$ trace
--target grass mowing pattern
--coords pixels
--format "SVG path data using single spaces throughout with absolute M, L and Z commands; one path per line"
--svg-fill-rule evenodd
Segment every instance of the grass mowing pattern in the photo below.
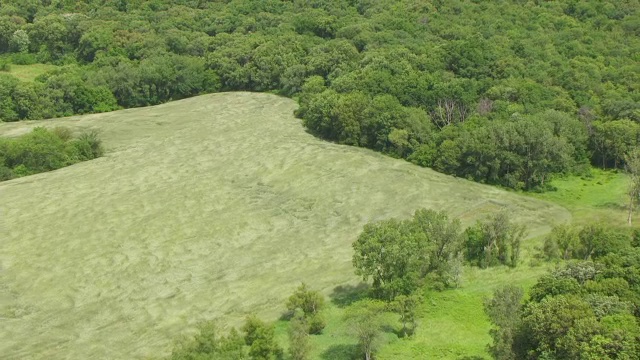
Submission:
M 198 320 L 220 318 L 223 324 L 236 325 L 250 311 L 274 319 L 284 308 L 283 301 L 302 280 L 328 293 L 337 285 L 354 281 L 351 245 L 366 222 L 392 217 L 408 217 L 420 206 L 448 211 L 468 224 L 484 214 L 506 207 L 516 220 L 528 224 L 533 235 L 546 231 L 552 223 L 569 219 L 569 212 L 553 204 L 444 175 L 364 149 L 323 142 L 306 133 L 292 114 L 296 102 L 268 94 L 230 93 L 203 96 L 153 107 L 48 121 L 0 124 L 0 135 L 10 136 L 28 132 L 33 126 L 61 126 L 99 131 L 107 151 L 104 157 L 51 172 L 0 183 L 1 219 L 0 270 L 0 352 L 5 359 L 34 358 L 139 358 L 166 354 L 177 335 L 191 331 Z

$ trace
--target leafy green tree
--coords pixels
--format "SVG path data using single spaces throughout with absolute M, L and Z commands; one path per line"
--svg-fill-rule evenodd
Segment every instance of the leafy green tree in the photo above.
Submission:
M 612 167 L 617 167 L 624 163 L 624 157 L 631 149 L 637 145 L 640 126 L 636 123 L 629 120 L 616 120 L 605 122 L 594 122 L 592 126 L 593 130 L 592 141 L 592 148 L 594 151 L 594 160 L 599 157 L 600 159 L 600 164 L 603 168 Z
M 400 320 L 402 324 L 402 333 L 404 337 L 415 334 L 418 323 L 417 322 L 417 309 L 422 299 L 416 294 L 410 295 L 397 295 L 391 304 L 391 308 L 400 316 Z
M 29 36 L 25 30 L 19 29 L 13 33 L 9 43 L 9 47 L 13 52 L 24 53 L 28 52 L 30 43 Z
M 302 283 L 289 298 L 287 302 L 287 309 L 293 313 L 297 309 L 301 309 L 305 316 L 318 314 L 323 309 L 324 305 L 324 297 L 317 291 L 310 290 L 306 284 Z
M 308 324 L 306 323 L 304 311 L 299 310 L 294 313 L 289 325 L 289 354 L 293 360 L 304 360 L 309 359 L 310 347 L 308 331 Z
M 423 248 L 426 244 L 426 237 L 422 234 L 417 234 L 412 232 L 408 223 L 395 220 L 388 220 L 364 226 L 364 230 L 353 245 L 354 249 L 353 264 L 356 270 L 356 274 L 362 276 L 364 280 L 372 277 L 374 290 L 380 298 L 392 299 L 399 294 L 409 294 L 417 288 L 421 276 L 430 265 L 428 253 L 432 252 L 430 248 Z
M 494 342 L 487 347 L 495 360 L 512 360 L 517 359 L 514 349 L 514 343 L 518 334 L 522 313 L 522 300 L 524 293 L 522 289 L 511 285 L 508 285 L 496 290 L 492 298 L 485 301 L 484 306 L 485 313 L 489 316 L 490 320 L 494 326 L 489 332 Z
M 275 332 L 273 326 L 268 325 L 256 317 L 254 316 L 249 316 L 242 328 L 242 330 L 245 334 L 244 338 L 246 345 L 250 346 L 249 354 L 253 360 L 269 360 L 279 358 L 282 354 L 282 350 L 278 345 L 275 339 Z
M 290 313 L 293 314 L 298 310 L 302 310 L 305 322 L 308 326 L 307 333 L 314 334 L 319 334 L 326 325 L 324 319 L 320 313 L 324 306 L 324 297 L 317 291 L 310 290 L 306 284 L 302 283 L 289 298 L 286 305 Z
M 78 58 L 87 62 L 92 62 L 95 58 L 98 52 L 103 51 L 107 51 L 114 46 L 113 30 L 101 23 L 101 26 L 97 26 L 83 33 L 83 34 L 79 40 L 78 49 L 77 47 Z
M 449 220 L 449 216 L 444 212 L 437 212 L 432 210 L 420 209 L 414 213 L 412 224 L 416 227 L 418 232 L 424 234 L 428 240 L 431 250 L 429 271 L 434 271 L 441 279 L 446 279 L 453 270 L 451 266 L 463 249 L 463 239 L 460 221 L 457 219 Z
M 409 295 L 425 282 L 427 274 L 433 274 L 437 282 L 446 282 L 450 276 L 452 262 L 461 250 L 462 239 L 460 231 L 460 223 L 456 220 L 449 220 L 446 213 L 423 209 L 416 212 L 411 220 L 399 221 L 393 219 L 365 225 L 363 231 L 353 245 L 354 251 L 353 262 L 357 275 L 362 276 L 364 280 L 373 279 L 373 289 L 376 296 L 383 299 L 392 300 L 398 295 Z
M 561 225 L 558 225 L 553 227 L 550 234 L 545 238 L 544 249 L 545 256 L 550 260 L 559 258 L 565 260 L 571 259 L 578 255 L 577 254 L 579 245 L 578 231 L 572 226 L 568 224 Z
M 543 299 L 538 303 L 532 303 L 525 307 L 523 320 L 523 327 L 534 353 L 536 357 L 545 356 L 551 356 L 556 359 L 565 358 L 569 359 L 569 354 L 566 348 L 562 344 L 562 339 L 578 324 L 586 319 L 594 318 L 594 314 L 589 304 L 577 297 L 573 296 L 558 295 L 553 297 L 547 297 Z
M 475 226 L 470 227 L 465 231 L 466 235 L 466 255 L 468 260 L 482 267 L 488 267 L 500 264 L 507 265 L 513 267 L 517 266 L 520 254 L 520 249 L 521 243 L 526 234 L 526 228 L 522 225 L 512 224 L 506 212 L 503 211 L 496 214 L 484 221 L 478 221 Z
M 587 260 L 594 256 L 602 255 L 609 251 L 609 245 L 613 242 L 612 239 L 613 235 L 610 229 L 608 229 L 604 224 L 593 224 L 585 226 L 579 233 L 580 251 L 579 253 L 583 260 Z
M 371 360 L 374 353 L 377 349 L 379 345 L 382 328 L 384 324 L 384 312 L 385 304 L 381 301 L 366 299 L 351 304 L 345 313 L 345 320 L 358 341 L 359 346 L 366 360 Z
M 176 345 L 173 349 L 170 358 L 172 360 L 199 360 L 204 359 L 227 360 L 248 360 L 249 357 L 245 348 L 244 341 L 238 332 L 234 329 L 227 335 L 221 336 L 217 328 L 213 322 L 207 322 L 199 325 L 198 332 L 193 338 L 184 340 Z

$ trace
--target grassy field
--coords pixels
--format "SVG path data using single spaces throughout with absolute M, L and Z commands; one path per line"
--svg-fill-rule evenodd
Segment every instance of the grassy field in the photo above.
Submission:
M 58 66 L 47 64 L 42 64 L 22 65 L 10 64 L 10 70 L 8 73 L 14 76 L 22 81 L 34 81 L 36 77 L 37 77 L 49 71 L 54 70 Z
M 266 319 L 276 319 L 284 309 L 283 301 L 302 280 L 330 295 L 337 285 L 357 284 L 351 265 L 351 244 L 366 222 L 392 217 L 407 217 L 419 207 L 447 210 L 468 224 L 491 212 L 506 208 L 519 222 L 528 224 L 532 237 L 545 233 L 553 223 L 570 220 L 570 213 L 559 205 L 447 176 L 366 150 L 324 142 L 307 133 L 292 115 L 296 102 L 267 94 L 235 93 L 209 95 L 152 107 L 47 121 L 0 124 L 0 136 L 23 134 L 35 126 L 65 125 L 75 130 L 98 129 L 107 147 L 106 157 L 54 171 L 0 183 L 0 340 L 0 353 L 6 359 L 141 358 L 166 354 L 177 336 L 190 333 L 198 321 L 217 318 L 222 325 L 237 325 L 247 313 L 256 312 Z M 495 282 L 534 278 L 540 270 L 497 270 L 490 272 L 469 269 L 464 291 L 436 293 L 425 309 L 426 319 L 415 345 L 422 347 L 452 348 L 455 341 L 471 341 L 473 349 L 482 349 L 488 340 L 486 327 L 460 332 L 468 323 L 452 324 L 449 319 L 462 319 L 483 310 L 464 305 L 459 313 L 450 300 L 471 298 L 474 304 Z M 340 321 L 340 306 L 331 307 L 326 337 L 317 337 L 316 357 L 330 359 L 351 346 Z M 380 358 L 394 358 L 397 340 L 386 348 Z
M 538 198 L 554 202 L 568 209 L 572 214 L 577 224 L 595 222 L 603 222 L 616 225 L 623 225 L 627 224 L 628 197 L 626 193 L 628 186 L 628 177 L 621 171 L 606 171 L 592 168 L 590 176 L 571 176 L 554 180 L 552 184 L 558 190 L 534 195 Z M 640 218 L 636 212 L 633 217 L 633 223 L 637 224 Z

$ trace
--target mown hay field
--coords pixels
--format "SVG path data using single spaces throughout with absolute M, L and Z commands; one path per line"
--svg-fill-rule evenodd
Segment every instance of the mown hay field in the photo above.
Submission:
M 54 171 L 0 183 L 0 353 L 4 359 L 125 359 L 167 355 L 175 338 L 191 332 L 199 320 L 217 319 L 224 326 L 237 325 L 247 313 L 255 312 L 267 319 L 275 319 L 283 309 L 283 301 L 302 280 L 328 294 L 335 286 L 357 281 L 351 266 L 352 244 L 366 222 L 393 217 L 408 217 L 419 207 L 446 210 L 467 224 L 491 212 L 507 209 L 517 221 L 528 224 L 531 236 L 541 234 L 555 223 L 568 221 L 571 214 L 557 205 L 448 176 L 360 148 L 326 143 L 305 132 L 299 120 L 294 117 L 295 101 L 266 94 L 224 93 L 197 97 L 153 107 L 46 121 L 0 124 L 1 136 L 16 136 L 36 126 L 66 126 L 75 130 L 98 129 L 107 149 L 107 156 Z

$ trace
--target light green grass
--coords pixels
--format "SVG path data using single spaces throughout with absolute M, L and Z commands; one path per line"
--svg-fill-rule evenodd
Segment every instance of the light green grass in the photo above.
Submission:
M 500 267 L 488 269 L 481 269 L 469 267 L 465 268 L 464 282 L 460 288 L 442 291 L 429 291 L 424 294 L 425 301 L 419 311 L 419 328 L 412 338 L 399 338 L 390 328 L 383 336 L 383 344 L 375 357 L 380 360 L 413 359 L 491 359 L 486 350 L 491 340 L 489 335 L 490 323 L 483 310 L 484 299 L 491 297 L 495 289 L 506 284 L 512 284 L 528 289 L 536 282 L 537 278 L 546 272 L 552 264 L 531 267 L 526 263 L 517 268 Z M 330 302 L 328 310 L 324 313 L 328 324 L 322 335 L 311 336 L 312 352 L 312 359 L 350 360 L 357 342 L 351 335 L 343 320 L 344 309 Z M 287 331 L 288 321 L 277 321 L 276 327 L 279 340 L 283 346 L 287 346 Z M 388 322 L 397 332 L 401 327 L 397 316 L 391 315 Z
M 628 197 L 626 193 L 628 188 L 628 177 L 622 171 L 606 171 L 593 168 L 589 177 L 572 176 L 556 179 L 551 183 L 557 190 L 534 195 L 538 198 L 554 202 L 566 208 L 572 213 L 575 223 L 581 224 L 601 221 L 613 225 L 625 225 L 627 220 Z M 640 217 L 636 211 L 633 217 L 633 223 L 639 223 Z
M 48 64 L 42 64 L 22 65 L 10 64 L 10 70 L 8 73 L 14 76 L 20 80 L 29 82 L 35 80 L 39 76 L 53 70 L 57 68 L 57 66 Z
M 444 175 L 366 150 L 324 142 L 305 132 L 298 119 L 293 118 L 294 101 L 265 94 L 235 93 L 209 95 L 147 108 L 47 121 L 0 124 L 0 135 L 11 136 L 25 133 L 35 126 L 65 125 L 75 130 L 95 129 L 100 132 L 107 148 L 107 156 L 54 171 L 0 183 L 0 340 L 0 353 L 4 359 L 74 359 L 91 358 L 128 359 L 167 354 L 178 335 L 191 333 L 199 320 L 218 319 L 221 325 L 237 325 L 247 313 L 256 312 L 265 319 L 274 319 L 282 313 L 284 300 L 302 280 L 329 294 L 336 285 L 356 282 L 351 265 L 352 243 L 366 222 L 392 217 L 408 217 L 420 206 L 448 211 L 468 224 L 488 213 L 505 208 L 520 222 L 529 224 L 532 234 L 544 233 L 554 221 L 567 221 L 571 214 L 557 205 Z M 481 278 L 467 282 L 483 287 Z

